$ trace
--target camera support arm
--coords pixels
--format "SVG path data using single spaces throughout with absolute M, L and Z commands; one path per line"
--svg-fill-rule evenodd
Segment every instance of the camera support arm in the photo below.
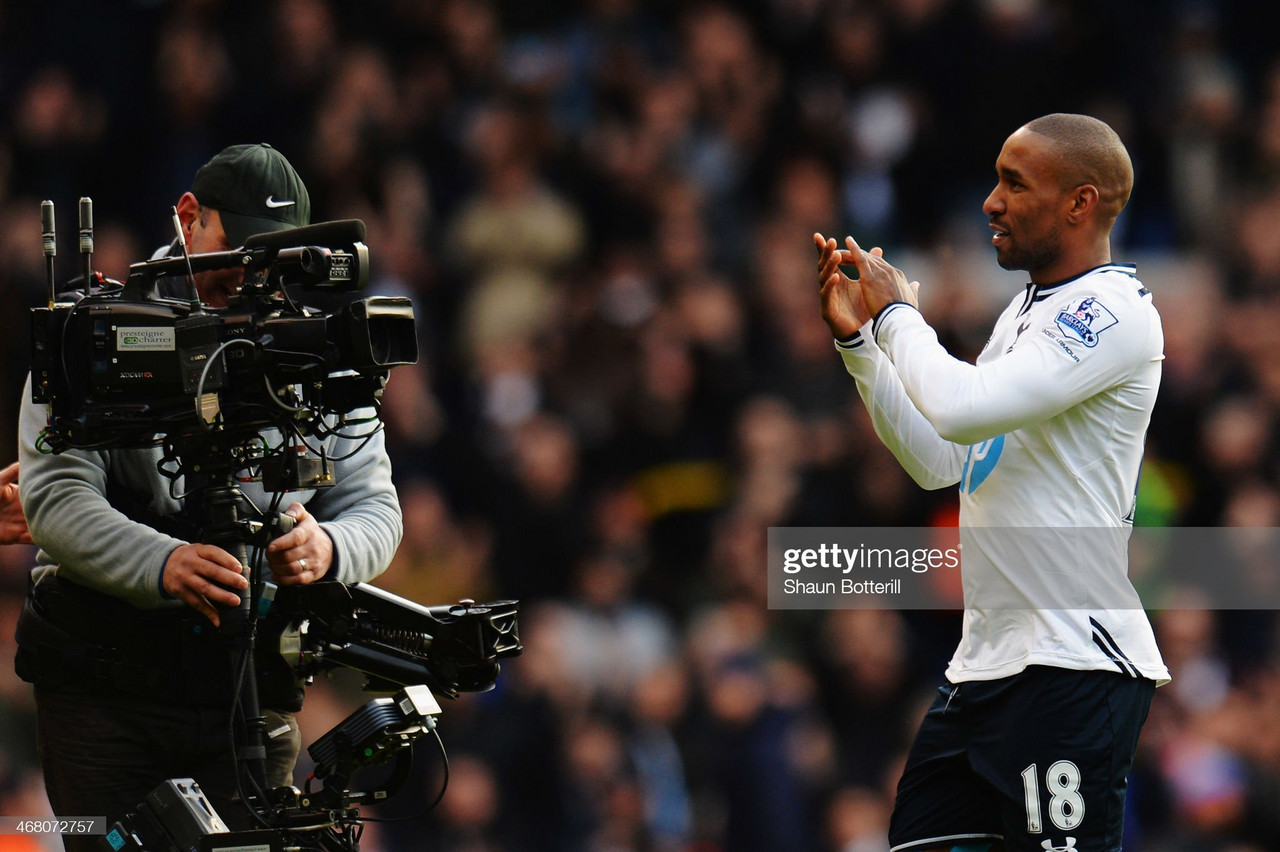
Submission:
M 254 603 L 260 596 L 264 581 L 248 556 L 247 544 L 255 534 L 255 520 L 241 516 L 245 498 L 235 480 L 237 442 L 221 428 L 215 428 L 203 444 L 199 463 L 193 465 L 188 477 L 194 505 L 201 506 L 201 539 L 231 553 L 244 568 L 250 586 L 240 593 L 240 606 L 222 611 L 222 632 L 227 641 L 233 662 L 239 657 L 244 670 L 239 685 L 244 738 L 237 755 L 261 790 L 266 788 L 265 720 L 260 707 L 254 653 L 256 621 L 252 616 Z

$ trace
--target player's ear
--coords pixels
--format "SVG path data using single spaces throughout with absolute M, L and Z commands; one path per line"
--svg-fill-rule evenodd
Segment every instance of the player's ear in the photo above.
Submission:
M 1091 184 L 1083 184 L 1074 188 L 1066 197 L 1067 210 L 1066 214 L 1069 222 L 1076 225 L 1081 224 L 1091 217 L 1097 212 L 1100 201 L 1100 195 L 1097 187 Z

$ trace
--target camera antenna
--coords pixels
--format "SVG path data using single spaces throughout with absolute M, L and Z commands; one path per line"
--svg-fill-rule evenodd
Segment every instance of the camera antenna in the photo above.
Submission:
M 48 306 L 51 310 L 55 306 L 56 296 L 56 275 L 55 270 L 56 240 L 54 204 L 52 200 L 43 200 L 41 206 L 43 250 L 46 260 L 48 288 Z
M 190 289 L 190 304 L 193 312 L 201 312 L 201 303 L 198 289 L 196 285 L 190 257 L 178 212 L 176 206 L 171 206 L 172 221 L 179 246 L 186 263 L 188 284 Z
M 79 202 L 79 249 L 84 265 L 84 284 L 85 292 L 89 292 L 92 285 L 93 274 L 92 257 L 94 248 L 93 227 L 93 203 L 90 197 L 80 197 Z

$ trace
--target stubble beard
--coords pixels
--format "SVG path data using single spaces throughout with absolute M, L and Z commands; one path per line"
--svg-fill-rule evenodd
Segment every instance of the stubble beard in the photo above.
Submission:
M 997 263 L 1003 269 L 1013 271 L 1026 271 L 1034 273 L 1038 270 L 1048 268 L 1057 262 L 1061 255 L 1060 242 L 1056 231 L 1039 240 L 1031 247 L 1012 246 L 1004 251 L 997 250 Z

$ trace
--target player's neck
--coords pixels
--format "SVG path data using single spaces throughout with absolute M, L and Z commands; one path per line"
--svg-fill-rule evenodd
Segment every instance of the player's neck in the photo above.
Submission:
M 1030 272 L 1031 281 L 1038 286 L 1050 285 L 1075 278 L 1090 270 L 1112 263 L 1109 241 L 1105 241 L 1101 244 L 1092 246 L 1089 250 L 1065 254 L 1052 264 Z

